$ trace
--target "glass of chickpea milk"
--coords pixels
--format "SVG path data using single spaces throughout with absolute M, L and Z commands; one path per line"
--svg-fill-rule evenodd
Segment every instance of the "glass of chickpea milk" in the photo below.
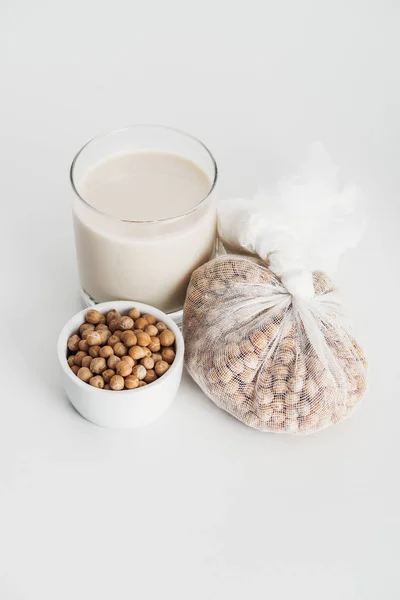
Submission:
M 152 305 L 167 313 L 179 313 L 183 307 L 186 291 L 192 272 L 199 266 L 209 260 L 213 252 L 216 238 L 216 220 L 215 189 L 217 178 L 217 165 L 210 151 L 195 137 L 167 127 L 148 125 L 139 125 L 107 133 L 91 140 L 76 155 L 71 166 L 70 177 L 74 192 L 73 215 L 78 267 L 83 299 L 86 305 L 113 300 L 132 300 Z

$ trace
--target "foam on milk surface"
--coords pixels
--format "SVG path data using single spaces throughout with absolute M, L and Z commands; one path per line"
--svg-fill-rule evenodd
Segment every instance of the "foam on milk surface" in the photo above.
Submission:
M 211 186 L 210 180 L 204 172 L 192 162 L 176 154 L 148 150 L 150 151 L 125 152 L 112 155 L 87 171 L 79 187 L 80 194 L 88 204 L 102 212 L 117 218 L 137 221 L 158 220 L 178 216 L 192 209 L 207 196 Z

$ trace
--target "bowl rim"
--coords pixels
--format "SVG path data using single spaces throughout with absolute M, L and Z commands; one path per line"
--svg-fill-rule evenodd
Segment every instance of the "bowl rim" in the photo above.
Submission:
M 129 390 L 120 390 L 124 393 L 118 395 L 118 399 L 126 398 L 133 394 L 137 395 L 147 393 L 150 386 L 152 390 L 161 385 L 166 384 L 170 376 L 177 370 L 184 357 L 184 341 L 182 333 L 176 324 L 166 313 L 155 307 L 139 302 L 119 300 L 100 303 L 92 307 L 86 308 L 74 314 L 65 324 L 59 333 L 57 344 L 57 353 L 58 361 L 64 373 L 77 385 L 88 392 L 101 393 L 105 399 L 107 394 L 115 400 L 115 390 L 108 390 L 94 387 L 79 379 L 70 368 L 67 362 L 66 349 L 67 351 L 67 340 L 79 326 L 74 324 L 78 317 L 83 318 L 80 324 L 84 323 L 85 314 L 90 310 L 96 309 L 102 314 L 108 310 L 114 309 L 124 311 L 135 307 L 139 309 L 141 313 L 154 314 L 153 310 L 163 316 L 158 320 L 162 320 L 175 335 L 176 355 L 175 360 L 165 374 L 147 386 Z

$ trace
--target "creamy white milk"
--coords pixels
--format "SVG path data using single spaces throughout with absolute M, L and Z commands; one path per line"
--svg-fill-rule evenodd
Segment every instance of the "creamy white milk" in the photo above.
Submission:
M 74 221 L 79 271 L 83 290 L 97 301 L 120 299 L 136 300 L 154 305 L 165 311 L 173 311 L 182 308 L 188 283 L 193 270 L 210 258 L 216 235 L 216 216 L 214 203 L 211 195 L 204 201 L 211 188 L 211 182 L 204 172 L 192 162 L 176 154 L 153 151 L 135 151 L 115 154 L 88 170 L 76 185 L 78 193 L 85 202 L 76 198 L 74 206 Z

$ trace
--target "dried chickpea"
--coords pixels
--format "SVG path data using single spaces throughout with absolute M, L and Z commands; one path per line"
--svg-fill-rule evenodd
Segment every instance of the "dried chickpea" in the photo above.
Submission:
M 169 347 L 167 346 L 172 346 L 175 340 L 175 337 L 172 331 L 171 331 L 167 329 L 163 331 L 162 331 L 159 337 L 161 345 L 164 346 Z
M 120 341 L 118 337 L 114 335 L 111 335 L 108 340 L 107 342 L 109 346 L 113 347 L 114 345 Z
M 70 351 L 77 351 L 79 347 L 80 338 L 77 334 L 70 336 L 67 343 L 67 346 Z
M 71 366 L 71 370 L 73 371 L 76 376 L 77 374 L 80 369 L 80 367 L 79 366 L 74 364 L 74 365 Z
M 79 351 L 75 354 L 74 359 L 74 364 L 80 367 L 81 365 L 82 360 L 84 356 L 87 356 L 87 353 L 83 351 Z
M 112 319 L 119 319 L 120 317 L 121 316 L 119 312 L 115 310 L 112 310 L 108 312 L 106 316 L 106 321 L 108 325 Z
M 126 355 L 121 358 L 121 361 L 125 361 L 129 363 L 132 367 L 135 366 L 136 362 L 135 360 L 128 355 Z
M 90 365 L 92 361 L 93 360 L 91 356 L 85 356 L 82 358 L 81 365 L 83 367 L 91 368 L 90 367 Z
M 86 340 L 89 333 L 93 332 L 94 331 L 94 327 L 93 325 L 93 329 L 87 329 L 82 332 L 81 336 L 82 340 Z
M 124 383 L 126 389 L 134 389 L 138 387 L 139 385 L 139 380 L 136 376 L 132 375 L 128 375 L 125 379 Z
M 117 363 L 120 362 L 121 359 L 118 357 L 114 355 L 111 355 L 107 361 L 107 365 L 109 369 L 111 369 L 115 370 Z
M 137 366 L 133 367 L 132 374 L 138 378 L 139 380 L 143 380 L 145 377 L 147 372 L 144 366 L 142 365 L 135 365 Z
M 89 368 L 85 367 L 80 367 L 77 373 L 78 378 L 85 382 L 88 382 L 92 377 L 92 373 Z
M 152 353 L 149 347 L 144 347 L 145 357 L 151 357 L 152 355 Z
M 89 332 L 86 338 L 86 340 L 89 346 L 101 345 L 102 341 L 102 337 L 99 331 L 92 331 L 90 332 Z
M 108 322 L 109 330 L 113 333 L 119 329 L 120 321 L 120 319 L 118 318 L 113 318 L 109 321 Z
M 140 382 L 139 380 L 139 384 L 138 387 L 143 387 L 147 385 L 147 383 L 145 381 L 141 380 Z
M 107 369 L 102 372 L 102 376 L 105 382 L 105 383 L 109 383 L 111 379 L 115 374 L 115 371 L 112 369 Z
M 128 348 L 137 345 L 137 339 L 135 334 L 130 330 L 127 331 L 122 333 L 120 340 L 121 338 L 121 340 Z
M 154 370 L 153 369 L 149 369 L 148 371 L 147 369 L 146 376 L 144 377 L 144 381 L 147 383 L 151 383 L 154 382 L 157 378 L 157 376 Z
M 79 349 L 79 350 L 83 351 L 88 352 L 89 346 L 87 340 L 80 340 L 79 345 L 78 343 Z
M 93 358 L 95 358 L 99 356 L 100 348 L 100 346 L 98 345 L 94 346 L 91 346 L 89 349 L 89 355 Z
M 137 319 L 134 324 L 135 328 L 138 329 L 144 330 L 145 327 L 149 324 L 146 318 L 142 317 L 141 317 Z
M 121 337 L 123 333 L 123 331 L 119 329 L 114 332 L 113 331 L 113 335 L 117 336 L 120 341 L 121 341 Z
M 101 357 L 98 357 L 93 359 L 90 366 L 90 370 L 95 374 L 101 374 L 107 367 L 105 358 Z
M 98 334 L 99 333 L 101 337 L 101 344 L 107 344 L 108 340 L 111 336 L 111 332 L 107 329 L 101 329 L 103 330 L 99 330 Z
M 155 365 L 153 358 L 149 357 L 144 357 L 146 358 L 141 359 L 140 364 L 141 364 L 147 369 L 145 370 L 150 370 L 154 368 L 154 363 Z
M 117 342 L 113 347 L 114 354 L 119 357 L 121 357 L 127 354 L 129 352 L 128 351 L 126 347 L 122 342 Z
M 110 390 L 111 389 L 109 384 L 106 383 L 104 386 L 104 389 Z
M 122 376 L 118 375 L 114 375 L 111 379 L 109 383 L 111 389 L 117 391 L 122 390 L 124 387 L 124 379 Z
M 101 320 L 102 315 L 99 311 L 93 309 L 89 310 L 88 310 L 85 316 L 86 320 L 87 323 L 94 324 L 94 325 L 98 324 Z
M 162 360 L 163 360 L 171 365 L 175 358 L 175 353 L 173 349 L 171 348 L 166 348 L 162 350 L 161 354 Z
M 129 349 L 129 356 L 135 360 L 139 360 L 145 356 L 145 352 L 143 347 L 139 346 L 134 346 Z
M 89 380 L 89 384 L 96 388 L 103 389 L 105 384 L 103 379 L 100 375 L 96 375 Z
M 106 324 L 106 316 L 101 314 L 101 318 L 100 319 L 99 324 Z
M 169 364 L 165 361 L 161 360 L 156 363 L 154 368 L 155 372 L 159 377 L 163 375 L 169 368 Z
M 151 339 L 149 335 L 146 333 L 142 332 L 137 335 L 137 345 L 142 346 L 149 346 L 150 342 L 151 344 Z
M 158 361 L 162 360 L 162 355 L 158 353 L 153 353 L 151 357 L 153 358 L 154 363 L 158 362 Z M 166 362 L 168 362 L 167 360 Z
M 135 321 L 139 318 L 140 318 L 141 313 L 140 312 L 137 308 L 133 308 L 128 312 L 128 316 L 134 321 Z
M 141 333 L 144 331 L 140 329 L 134 329 L 133 332 L 136 336 L 140 333 Z
M 67 360 L 68 365 L 71 367 L 75 364 L 74 361 L 75 356 L 73 355 L 71 355 Z
M 157 322 L 156 325 L 155 325 L 159 333 L 166 330 L 167 328 L 167 326 L 162 322 Z
M 134 321 L 128 316 L 122 316 L 120 320 L 120 329 L 125 330 L 130 330 L 134 325 Z
M 149 325 L 154 325 L 156 322 L 156 318 L 152 315 L 148 314 L 144 314 L 143 317 L 145 319 L 146 319 Z
M 151 340 L 149 344 L 148 345 L 149 350 L 152 352 L 156 353 L 160 351 L 161 347 L 160 342 L 160 338 L 158 337 L 151 337 L 150 340 Z
M 96 324 L 95 329 L 96 331 L 107 330 L 108 330 L 108 325 L 104 323 L 101 323 L 97 325 Z
M 112 347 L 108 345 L 102 347 L 99 352 L 99 356 L 106 359 L 110 357 L 110 356 L 114 354 L 114 351 Z
M 154 337 L 158 335 L 158 330 L 156 326 L 152 325 L 149 325 L 145 327 L 144 332 L 148 334 L 150 337 Z
M 117 374 L 123 376 L 121 377 L 125 377 L 131 374 L 132 372 L 133 367 L 127 361 L 123 361 L 121 360 L 116 366 L 116 372 Z
M 83 323 L 79 328 L 79 333 L 81 336 L 82 338 L 82 334 L 85 332 L 83 331 L 90 331 L 95 329 L 95 326 L 91 324 L 87 323 Z

